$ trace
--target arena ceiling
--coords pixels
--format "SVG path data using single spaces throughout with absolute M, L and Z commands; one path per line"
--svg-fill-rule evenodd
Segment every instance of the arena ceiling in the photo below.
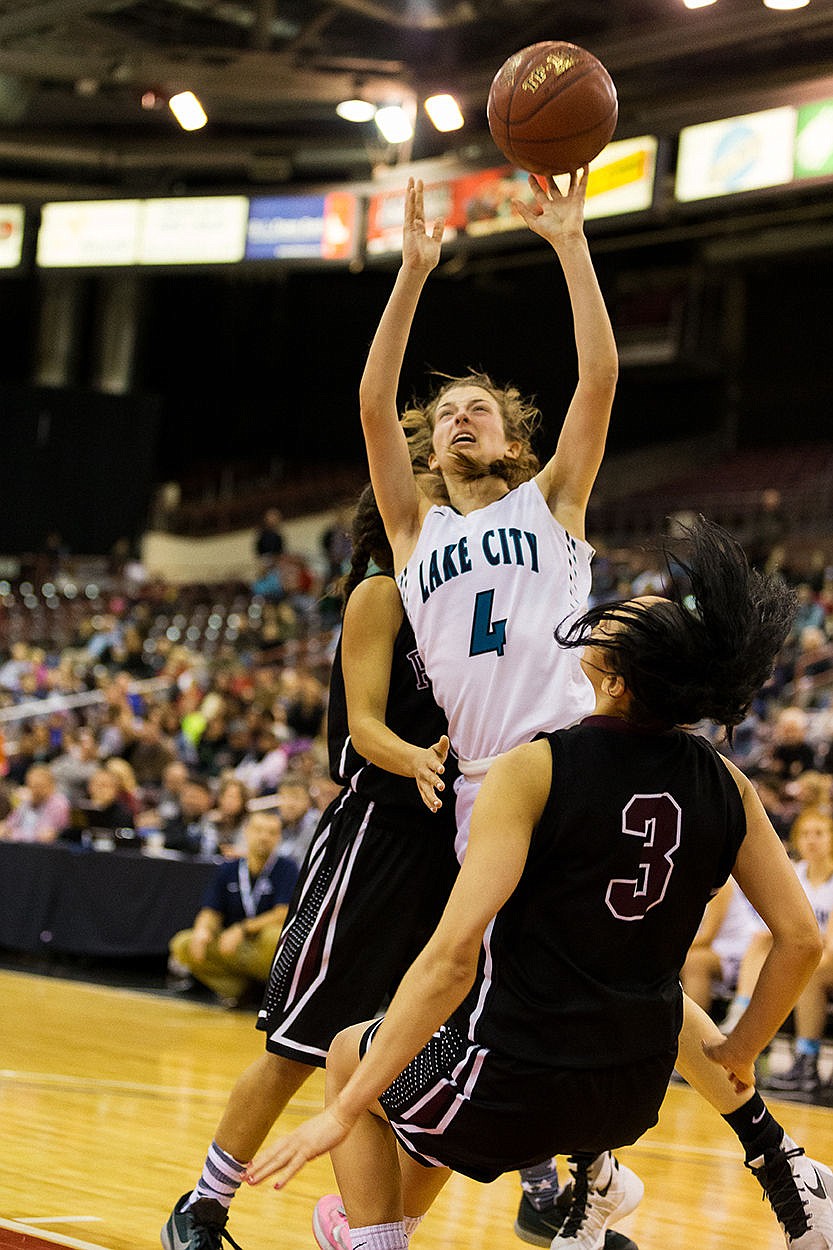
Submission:
M 485 125 L 485 102 L 491 77 L 508 53 L 537 40 L 561 37 L 586 46 L 605 62 L 617 83 L 620 100 L 619 138 L 656 130 L 672 134 L 680 125 L 788 100 L 828 82 L 833 97 L 833 0 L 813 0 L 803 9 L 787 13 L 766 8 L 761 0 L 719 0 L 710 7 L 688 11 L 681 0 L 8 0 L 0 5 L 0 195 L 22 197 L 233 190 L 247 192 L 369 178 L 376 166 L 458 151 L 475 160 L 493 152 Z M 409 102 L 418 118 L 415 139 L 403 150 L 382 145 L 373 123 L 351 124 L 335 116 L 336 102 L 358 94 L 377 102 Z M 439 88 L 456 92 L 468 119 L 462 131 L 439 137 L 419 108 L 424 96 Z M 182 133 L 164 103 L 168 95 L 187 87 L 201 98 L 210 119 L 205 129 L 192 134 Z M 141 107 L 146 92 L 157 93 L 157 108 Z

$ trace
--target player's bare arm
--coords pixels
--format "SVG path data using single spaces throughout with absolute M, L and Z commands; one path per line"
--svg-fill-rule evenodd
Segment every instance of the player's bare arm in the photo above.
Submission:
M 553 178 L 540 179 L 530 176 L 529 182 L 535 200 L 532 206 L 516 204 L 527 225 L 551 244 L 562 265 L 573 313 L 578 365 L 578 381 L 554 454 L 536 478 L 554 516 L 575 537 L 583 538 L 586 506 L 603 457 L 618 373 L 618 356 L 613 332 L 595 272 L 583 228 L 587 170 L 572 173 L 567 191 L 562 193 Z
M 345 610 L 342 635 L 342 664 L 347 702 L 350 734 L 355 749 L 366 759 L 389 772 L 414 778 L 424 803 L 434 812 L 442 806 L 439 794 L 444 788 L 442 775 L 449 744 L 447 736 L 429 747 L 420 747 L 399 737 L 385 723 L 394 642 L 404 616 L 401 599 L 395 583 L 389 576 L 375 576 L 359 584 L 350 596 Z
M 360 386 L 360 409 L 372 484 L 393 552 L 397 571 L 403 567 L 415 544 L 422 518 L 430 503 L 422 495 L 414 479 L 406 440 L 399 421 L 397 406 L 397 393 L 402 364 L 417 305 L 426 280 L 439 261 L 444 224 L 437 220 L 428 231 L 424 213 L 423 183 L 409 179 L 406 192 L 403 234 L 402 264 L 370 348 Z

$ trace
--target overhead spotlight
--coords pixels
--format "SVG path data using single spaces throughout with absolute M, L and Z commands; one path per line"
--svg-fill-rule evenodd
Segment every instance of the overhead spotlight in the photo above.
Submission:
M 692 10 L 710 6 L 716 2 L 716 0 L 682 0 L 686 8 Z
M 373 119 L 376 113 L 376 106 L 371 102 L 358 98 L 353 98 L 339 103 L 336 107 L 337 115 L 347 121 L 359 123 L 364 123 Z
M 765 7 L 775 10 L 793 10 L 805 7 L 809 4 L 809 0 L 764 0 Z
M 426 111 L 435 128 L 441 132 L 448 132 L 460 129 L 465 122 L 457 100 L 449 93 L 433 95 L 425 100 L 424 105 Z
M 413 126 L 410 119 L 404 109 L 399 105 L 390 105 L 377 109 L 374 119 L 377 127 L 383 138 L 391 145 L 408 141 L 413 137 Z
M 183 91 L 170 97 L 168 103 L 171 111 L 182 128 L 187 131 L 192 131 L 200 129 L 207 123 L 207 116 L 203 107 L 192 91 Z

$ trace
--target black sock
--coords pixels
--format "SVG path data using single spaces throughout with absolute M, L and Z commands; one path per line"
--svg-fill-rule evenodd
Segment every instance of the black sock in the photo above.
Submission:
M 771 1114 L 757 1090 L 751 1098 L 738 1110 L 723 1117 L 736 1134 L 744 1148 L 746 1162 L 757 1159 L 769 1149 L 780 1147 L 784 1130 Z

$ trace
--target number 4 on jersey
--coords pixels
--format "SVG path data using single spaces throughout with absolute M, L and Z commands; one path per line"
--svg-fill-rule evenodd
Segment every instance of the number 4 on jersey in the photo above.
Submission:
M 495 652 L 499 656 L 503 656 L 506 643 L 506 619 L 492 621 L 494 590 L 480 592 L 476 595 L 472 625 L 470 648 L 470 656 Z

